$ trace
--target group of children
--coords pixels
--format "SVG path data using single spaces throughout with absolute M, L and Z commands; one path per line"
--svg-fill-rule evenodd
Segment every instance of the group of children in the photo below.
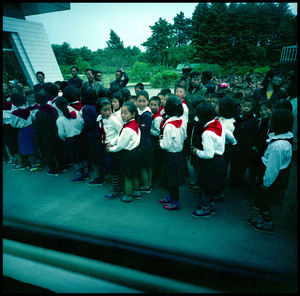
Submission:
M 198 194 L 201 201 L 199 207 L 192 213 L 193 217 L 208 217 L 215 212 L 215 200 L 224 199 L 225 180 L 228 175 L 231 186 L 242 186 L 248 183 L 255 187 L 255 208 L 260 210 L 260 219 L 247 219 L 248 224 L 255 230 L 266 232 L 274 232 L 271 217 L 271 208 L 275 201 L 281 200 L 288 183 L 289 169 L 292 157 L 292 132 L 293 116 L 286 101 L 272 104 L 267 100 L 255 102 L 251 96 L 244 96 L 239 101 L 236 97 L 220 92 L 208 92 L 206 96 L 195 95 L 189 96 L 185 87 L 178 84 L 173 95 L 169 89 L 162 89 L 160 93 L 150 98 L 142 83 L 135 84 L 136 95 L 131 95 L 129 89 L 121 88 L 110 92 L 110 97 L 98 97 L 92 88 L 82 88 L 81 91 L 70 85 L 64 88 L 61 94 L 54 83 L 46 83 L 44 90 L 37 92 L 29 91 L 24 94 L 16 93 L 4 100 L 3 115 L 4 143 L 12 157 L 20 153 L 21 161 L 13 168 L 22 169 L 27 167 L 30 172 L 38 171 L 43 163 L 48 166 L 48 174 L 57 176 L 70 165 L 74 166 L 76 175 L 72 182 L 88 181 L 89 185 L 102 185 L 109 174 L 111 178 L 112 190 L 103 197 L 107 199 L 120 198 L 121 201 L 128 202 L 141 198 L 141 193 L 152 193 L 153 182 L 162 186 L 169 192 L 160 201 L 164 209 L 171 210 L 180 209 L 180 186 L 190 177 L 190 191 Z M 249 176 L 246 182 L 245 175 L 247 170 Z M 18 149 L 14 146 L 18 142 Z

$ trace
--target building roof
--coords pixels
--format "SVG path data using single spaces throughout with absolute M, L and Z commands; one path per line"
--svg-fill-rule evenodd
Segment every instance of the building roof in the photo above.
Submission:
M 13 17 L 21 19 L 25 19 L 25 16 L 40 14 L 53 12 L 65 10 L 69 10 L 70 8 L 70 3 L 44 3 L 24 2 L 20 3 L 16 2 L 6 2 L 4 3 L 3 4 L 3 16 Z

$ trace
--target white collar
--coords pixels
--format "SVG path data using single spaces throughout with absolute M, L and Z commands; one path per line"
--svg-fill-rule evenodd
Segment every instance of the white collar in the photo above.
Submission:
M 282 139 L 289 139 L 293 138 L 293 134 L 290 132 L 285 133 L 281 134 L 275 135 L 273 131 L 272 133 L 269 134 L 269 138 L 265 141 L 269 143 L 271 140 Z
M 151 111 L 150 107 L 148 106 L 142 111 L 138 108 L 137 107 L 138 113 L 138 115 L 142 115 L 143 113 L 147 111 L 151 113 L 149 114 L 152 114 Z

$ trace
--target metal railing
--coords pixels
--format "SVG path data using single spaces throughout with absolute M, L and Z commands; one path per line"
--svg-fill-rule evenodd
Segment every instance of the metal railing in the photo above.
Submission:
M 289 46 L 283 47 L 281 54 L 280 61 L 281 64 L 293 64 L 297 63 L 297 45 L 293 45 L 295 46 Z

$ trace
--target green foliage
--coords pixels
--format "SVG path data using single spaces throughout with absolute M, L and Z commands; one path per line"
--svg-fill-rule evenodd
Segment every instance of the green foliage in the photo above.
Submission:
M 156 88 L 167 88 L 174 84 L 175 80 L 179 78 L 179 74 L 176 72 L 174 72 L 169 70 L 165 70 L 163 71 L 158 73 L 152 76 L 150 81 L 151 87 Z
M 264 67 L 262 67 L 256 68 L 254 69 L 254 73 L 260 75 L 260 76 L 264 76 L 271 68 L 268 66 Z

